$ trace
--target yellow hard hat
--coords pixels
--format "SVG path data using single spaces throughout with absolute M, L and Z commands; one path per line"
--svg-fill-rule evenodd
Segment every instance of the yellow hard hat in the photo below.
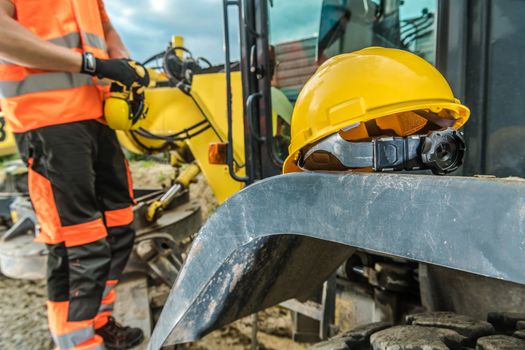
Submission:
M 402 50 L 378 47 L 371 47 L 362 50 L 333 57 L 322 65 L 306 84 L 300 93 L 293 112 L 291 128 L 291 143 L 289 147 L 289 155 L 283 166 L 283 173 L 302 171 L 297 163 L 302 149 L 337 132 L 348 140 L 356 140 L 373 136 L 382 136 L 377 134 L 372 135 L 366 122 L 373 121 L 375 130 L 388 130 L 399 136 L 407 136 L 423 129 L 428 120 L 422 113 L 430 116 L 435 119 L 442 119 L 455 129 L 459 128 L 469 119 L 470 111 L 455 98 L 449 85 L 443 76 L 428 62 L 412 53 Z

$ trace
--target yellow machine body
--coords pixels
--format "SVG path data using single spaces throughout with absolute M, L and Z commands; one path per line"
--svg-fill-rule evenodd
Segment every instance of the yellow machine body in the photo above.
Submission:
M 3 116 L 0 111 L 0 121 L 2 121 L 1 125 L 3 125 L 2 130 L 0 130 L 1 141 L 0 142 L 0 157 L 3 157 L 15 154 L 17 153 L 17 148 L 14 136 L 9 125 L 5 121 Z
M 227 165 L 210 164 L 208 160 L 208 148 L 211 143 L 227 142 L 226 94 L 225 73 L 197 74 L 193 80 L 191 93 L 208 118 L 212 127 L 201 133 L 185 141 L 190 149 L 220 204 L 243 187 L 243 184 L 232 179 L 229 174 Z M 167 135 L 180 132 L 204 120 L 205 117 L 191 97 L 187 95 L 178 88 L 162 87 L 146 89 L 146 102 L 149 108 L 148 117 L 141 122 L 141 127 L 157 135 Z M 239 72 L 233 72 L 232 77 L 232 92 L 234 157 L 236 162 L 241 167 L 244 163 L 244 141 L 242 92 L 241 77 Z M 140 136 L 136 133 L 118 131 L 119 140 L 124 147 L 135 154 L 151 153 L 163 145 L 164 141 L 154 140 Z M 236 170 L 239 176 L 244 176 L 245 171 L 242 167 Z

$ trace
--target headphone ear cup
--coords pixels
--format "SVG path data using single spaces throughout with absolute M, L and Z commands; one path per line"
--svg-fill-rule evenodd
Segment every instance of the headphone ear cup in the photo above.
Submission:
M 113 83 L 110 88 L 110 95 L 106 100 L 104 104 L 104 114 L 107 124 L 113 129 L 127 131 L 139 128 L 141 119 L 143 119 L 147 113 L 148 109 L 145 100 L 144 88 L 133 88 L 129 91 L 125 91 L 121 85 Z
M 128 100 L 120 97 L 115 96 L 111 96 L 105 101 L 104 108 L 104 113 L 105 119 L 109 127 L 116 130 L 129 130 L 132 126 L 132 106 Z

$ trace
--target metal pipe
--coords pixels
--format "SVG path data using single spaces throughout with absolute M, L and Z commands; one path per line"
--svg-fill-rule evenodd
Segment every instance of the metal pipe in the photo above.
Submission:
M 262 88 L 262 100 L 265 105 L 266 117 L 265 124 L 266 130 L 266 140 L 271 141 L 267 143 L 267 154 L 274 165 L 279 168 L 282 168 L 283 164 L 283 160 L 277 154 L 274 140 L 273 129 L 272 107 L 271 94 L 271 82 L 272 78 L 269 74 L 270 60 L 268 47 L 270 46 L 269 37 L 269 29 L 267 25 L 262 25 L 261 28 L 259 37 L 261 50 L 260 57 L 265 68 L 264 73 L 266 82 Z M 268 5 L 267 1 L 260 1 L 261 23 L 269 23 L 268 12 Z
M 257 350 L 258 348 L 257 336 L 258 330 L 258 315 L 259 314 L 255 313 L 253 314 L 252 315 L 252 324 L 251 343 L 251 350 Z
M 182 185 L 177 183 L 171 187 L 160 199 L 160 202 L 169 204 L 172 200 L 182 188 Z
M 249 182 L 249 177 L 240 177 L 235 172 L 234 165 L 233 132 L 232 109 L 231 75 L 230 58 L 229 26 L 229 21 L 228 10 L 229 6 L 239 6 L 239 2 L 234 0 L 223 0 L 223 15 L 224 37 L 225 67 L 226 89 L 226 98 L 228 134 L 227 159 L 229 175 L 235 180 L 239 182 Z

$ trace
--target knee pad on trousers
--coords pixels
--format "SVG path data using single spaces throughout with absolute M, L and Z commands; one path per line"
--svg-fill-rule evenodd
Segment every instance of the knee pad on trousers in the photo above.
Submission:
M 68 315 L 68 321 L 80 321 L 94 318 L 98 312 L 99 307 L 109 272 L 111 263 L 111 252 L 109 242 L 104 238 L 97 241 L 84 245 L 67 248 L 69 265 L 69 293 L 70 305 Z
M 68 301 L 69 299 L 69 270 L 67 250 L 64 243 L 58 243 L 60 244 L 47 245 L 48 252 L 47 267 L 47 278 L 48 300 L 55 302 Z
M 119 280 L 128 260 L 133 248 L 135 236 L 135 232 L 131 225 L 108 228 L 108 237 L 107 239 L 110 245 L 112 257 L 111 263 L 111 267 L 108 280 Z

